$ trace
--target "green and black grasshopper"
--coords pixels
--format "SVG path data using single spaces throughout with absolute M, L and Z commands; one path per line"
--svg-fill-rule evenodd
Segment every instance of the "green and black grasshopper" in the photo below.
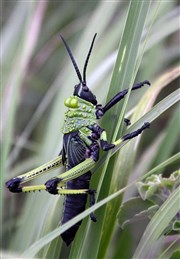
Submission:
M 142 127 L 135 131 L 124 136 L 112 144 L 107 143 L 106 131 L 98 125 L 97 120 L 102 118 L 105 113 L 113 106 L 125 97 L 128 92 L 128 89 L 123 90 L 114 96 L 104 107 L 100 104 L 97 103 L 96 97 L 89 89 L 86 82 L 86 70 L 96 36 L 95 34 L 86 59 L 83 71 L 83 79 L 70 49 L 62 36 L 60 36 L 70 57 L 79 80 L 79 84 L 75 85 L 73 95 L 65 100 L 64 104 L 68 108 L 65 114 L 63 133 L 63 146 L 62 150 L 57 158 L 31 171 L 16 177 L 6 182 L 6 186 L 10 191 L 15 193 L 45 190 L 54 195 L 59 194 L 66 195 L 64 208 L 64 212 L 62 218 L 62 225 L 85 210 L 88 194 L 90 198 L 90 207 L 95 203 L 95 191 L 90 189 L 89 184 L 91 177 L 91 170 L 95 165 L 99 158 L 99 153 L 100 147 L 105 151 L 112 149 L 117 145 L 124 141 L 131 139 L 139 135 L 144 130 L 150 126 L 150 123 L 146 122 Z M 32 186 L 21 186 L 21 184 L 33 179 L 61 166 L 65 166 L 66 172 L 56 177 L 52 178 L 42 185 Z M 76 232 L 81 224 L 81 220 L 61 235 L 66 244 L 69 245 L 74 239 Z M 133 85 L 132 90 L 138 89 L 144 86 L 145 84 L 150 85 L 149 81 L 146 81 Z M 90 216 L 95 223 L 96 219 L 92 212 Z M 124 121 L 128 124 L 128 120 Z

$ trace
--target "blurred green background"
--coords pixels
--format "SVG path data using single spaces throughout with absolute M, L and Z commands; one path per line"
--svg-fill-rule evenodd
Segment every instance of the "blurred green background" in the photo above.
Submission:
M 143 122 L 148 111 L 166 97 L 170 96 L 179 86 L 179 12 L 178 1 L 149 1 L 145 4 L 135 1 L 44 1 L 2 1 L 1 12 L 1 144 L 1 185 L 2 189 L 1 210 L 3 258 L 17 258 L 36 241 L 59 225 L 63 208 L 63 197 L 52 197 L 48 193 L 18 194 L 13 194 L 5 190 L 4 182 L 11 178 L 34 168 L 56 157 L 62 146 L 62 128 L 65 109 L 64 104 L 64 99 L 72 94 L 74 86 L 78 80 L 67 53 L 59 36 L 59 32 L 63 35 L 73 52 L 78 65 L 82 69 L 94 33 L 98 34 L 88 68 L 87 77 L 88 85 L 95 94 L 99 103 L 104 103 L 113 95 L 122 89 L 129 87 L 134 81 L 138 82 L 148 79 L 152 84 L 152 90 L 146 87 L 132 94 L 127 105 L 125 102 L 124 111 L 131 116 L 138 103 L 140 111 L 133 116 L 132 122 L 138 121 L 144 114 Z M 104 188 L 100 192 L 99 200 L 125 186 L 128 182 L 149 171 L 179 151 L 179 106 L 175 104 L 165 108 L 161 115 L 161 106 L 152 120 L 151 129 L 144 133 L 141 142 L 132 142 L 131 146 L 123 147 L 119 155 L 114 156 L 100 174 L 95 174 L 92 181 L 92 188 L 97 188 L 99 180 Z M 116 203 L 102 207 L 96 211 L 98 222 L 92 226 L 87 217 L 84 221 L 76 240 L 71 248 L 65 248 L 59 236 L 39 251 L 38 258 L 131 258 L 146 226 L 147 221 L 121 231 L 116 220 L 116 215 L 121 202 L 131 197 L 137 192 L 136 188 L 131 188 L 126 191 L 123 197 L 116 199 Z M 109 133 L 108 140 L 113 139 L 115 127 L 123 107 L 119 105 L 119 110 L 113 110 L 102 123 Z M 160 254 L 175 239 L 161 238 L 149 255 L 156 259 Z M 178 161 L 161 170 L 167 177 L 178 168 Z M 37 183 L 43 183 L 52 176 L 59 174 L 63 169 L 35 181 Z M 115 138 L 121 136 L 126 130 L 122 123 Z M 123 60 L 123 43 L 128 49 Z M 100 175 L 105 175 L 107 168 L 107 180 Z M 115 64 L 118 52 L 120 57 Z M 114 205 L 117 211 L 112 211 Z M 108 123 L 112 118 L 112 124 Z M 113 221 L 108 218 L 112 216 Z M 105 181 L 109 183 L 108 187 Z

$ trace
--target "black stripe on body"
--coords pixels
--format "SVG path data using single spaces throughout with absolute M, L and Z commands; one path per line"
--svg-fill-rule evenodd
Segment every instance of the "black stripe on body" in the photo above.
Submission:
M 64 135 L 64 151 L 66 152 L 67 158 L 67 169 L 70 169 L 85 160 L 85 156 L 86 148 L 85 144 L 79 136 L 78 131 L 67 134 Z M 61 223 L 63 224 L 67 222 L 85 210 L 85 208 L 87 200 L 87 194 L 78 194 L 76 195 L 66 195 L 64 207 L 64 211 Z M 91 173 L 90 171 L 77 178 L 67 182 L 67 189 L 89 189 L 89 182 L 91 178 Z M 68 245 L 73 241 L 77 231 L 78 230 L 80 226 L 82 221 L 80 221 L 63 233 L 61 236 L 65 243 Z

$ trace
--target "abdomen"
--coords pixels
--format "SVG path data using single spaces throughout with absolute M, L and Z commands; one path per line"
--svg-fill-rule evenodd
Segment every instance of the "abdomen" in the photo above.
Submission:
M 74 132 L 67 134 L 64 135 L 64 152 L 66 153 L 67 159 L 67 169 L 70 169 L 85 160 L 85 157 L 86 147 L 84 143 L 80 138 L 78 132 L 79 131 L 75 132 Z M 67 222 L 85 210 L 85 208 L 87 200 L 87 194 L 77 194 L 75 195 L 67 195 L 65 199 L 64 210 L 64 211 L 62 219 L 62 224 L 66 223 Z M 66 184 L 67 189 L 89 189 L 89 182 L 91 178 L 91 173 L 90 171 L 77 178 L 67 182 L 67 186 Z M 73 241 L 77 231 L 78 230 L 80 226 L 82 221 L 80 221 L 66 231 L 61 235 L 64 242 L 68 245 Z

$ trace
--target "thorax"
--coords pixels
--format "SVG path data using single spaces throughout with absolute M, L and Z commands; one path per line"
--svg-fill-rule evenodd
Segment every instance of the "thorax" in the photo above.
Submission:
M 69 107 L 68 108 L 68 109 L 65 113 L 64 123 L 63 134 L 64 134 L 79 130 L 83 128 L 94 124 L 95 122 L 96 124 L 96 116 L 95 111 L 96 113 L 96 108 L 93 104 L 82 99 L 76 96 L 72 96 L 74 97 L 70 97 L 65 100 L 65 106 Z

